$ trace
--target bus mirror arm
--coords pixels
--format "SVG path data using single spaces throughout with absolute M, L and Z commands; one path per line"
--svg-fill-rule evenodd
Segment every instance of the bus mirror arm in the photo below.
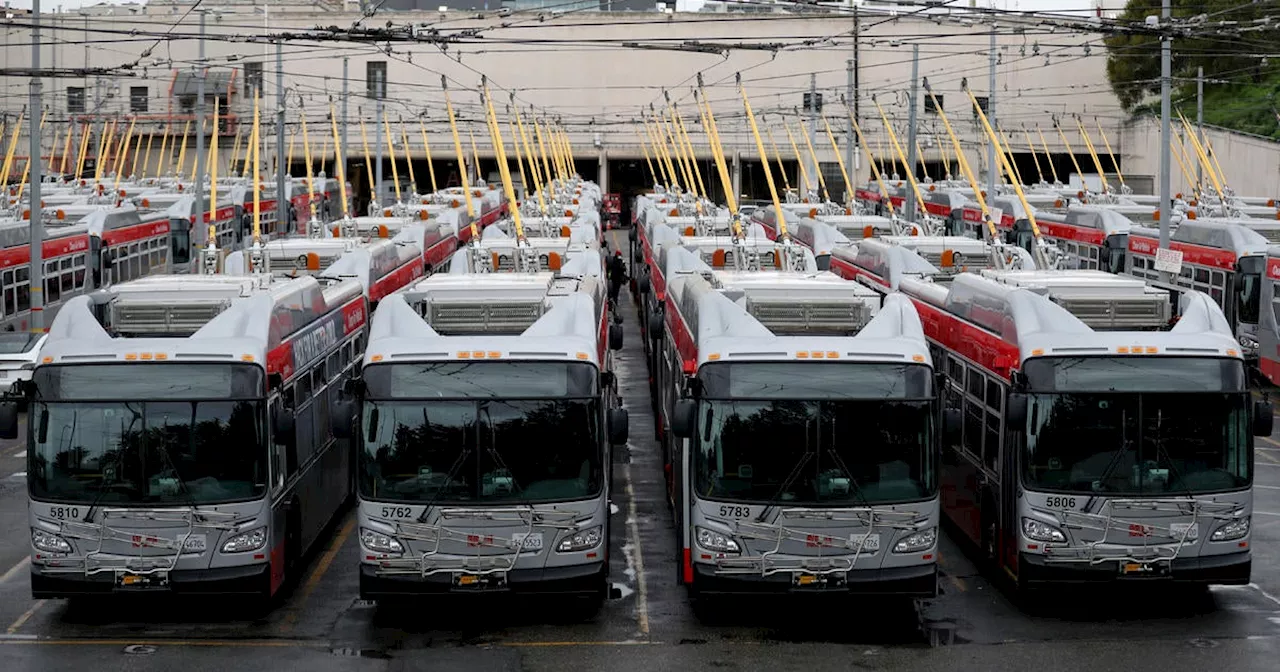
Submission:
M 676 401 L 673 408 L 671 423 L 671 431 L 676 437 L 684 439 L 692 436 L 695 422 L 696 403 L 693 399 L 683 398 Z
M 627 410 L 622 408 L 614 408 L 609 410 L 608 415 L 608 432 L 610 444 L 615 445 L 623 445 L 627 443 L 629 436 L 629 414 Z
M 0 438 L 5 439 L 18 439 L 18 404 L 14 401 L 7 400 L 0 403 Z
M 1260 437 L 1270 437 L 1273 432 L 1274 424 L 1274 409 L 1272 403 L 1268 400 L 1257 400 L 1254 402 L 1253 435 Z

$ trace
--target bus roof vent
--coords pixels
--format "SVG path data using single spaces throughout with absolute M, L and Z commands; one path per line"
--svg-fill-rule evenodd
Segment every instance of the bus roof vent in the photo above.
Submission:
M 788 298 L 778 297 L 753 297 L 748 294 L 745 307 L 748 313 L 776 335 L 820 334 L 829 335 L 853 335 L 862 329 L 872 317 L 870 308 L 861 297 L 825 297 L 809 299 L 797 296 Z
M 111 329 L 118 334 L 190 336 L 231 305 L 232 301 L 226 298 L 193 299 L 176 304 L 172 299 L 148 299 L 131 297 L 126 299 L 119 299 L 111 303 Z
M 491 297 L 480 300 L 431 297 L 417 303 L 420 313 L 429 326 L 441 335 L 489 334 L 519 335 L 540 318 L 546 307 L 543 298 L 516 298 L 504 299 Z

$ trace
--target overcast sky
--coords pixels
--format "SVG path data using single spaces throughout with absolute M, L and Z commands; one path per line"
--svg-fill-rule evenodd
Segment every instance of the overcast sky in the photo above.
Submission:
M 995 0 L 997 8 L 1032 11 L 1049 11 L 1088 10 L 1095 5 L 1096 0 Z M 42 11 L 52 11 L 60 6 L 65 10 L 73 10 L 87 5 L 106 4 L 125 4 L 124 0 L 52 0 L 41 0 Z M 31 0 L 9 0 L 4 3 L 15 8 L 28 9 L 32 6 Z M 682 9 L 687 2 L 692 9 L 702 5 L 703 0 L 678 0 Z M 1118 7 L 1123 6 L 1124 0 L 1103 0 L 1106 7 Z M 959 6 L 967 6 L 967 0 L 958 0 L 955 4 Z M 441 4 L 448 5 L 448 0 L 441 0 Z M 979 0 L 985 3 L 991 0 Z

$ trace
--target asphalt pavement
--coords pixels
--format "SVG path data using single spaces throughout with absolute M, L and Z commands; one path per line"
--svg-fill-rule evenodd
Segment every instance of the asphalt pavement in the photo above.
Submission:
M 631 419 L 630 443 L 615 455 L 612 573 L 616 594 L 590 622 L 571 622 L 561 606 L 547 600 L 507 599 L 381 608 L 358 598 L 358 551 L 352 511 L 345 511 L 278 608 L 259 618 L 246 617 L 245 604 L 192 599 L 85 604 L 30 599 L 24 441 L 0 442 L 0 664 L 2 672 L 74 670 L 114 671 L 331 670 L 540 671 L 707 669 L 820 671 L 827 670 L 1071 670 L 1277 670 L 1280 655 L 1280 436 L 1257 441 L 1253 585 L 1202 592 L 1104 590 L 1061 594 L 1032 611 L 1019 607 L 1007 586 L 976 566 L 971 556 L 947 537 L 941 543 L 942 593 L 935 599 L 917 603 L 855 599 L 738 601 L 698 618 L 677 583 L 674 540 L 653 430 L 644 360 L 634 310 L 624 306 L 626 346 L 614 362 Z

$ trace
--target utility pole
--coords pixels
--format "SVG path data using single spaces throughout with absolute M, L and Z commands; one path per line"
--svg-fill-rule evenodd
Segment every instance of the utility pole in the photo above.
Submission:
M 1171 108 L 1171 38 L 1166 34 L 1161 36 L 1161 121 L 1159 205 L 1160 219 L 1160 234 L 1159 247 L 1166 250 L 1169 246 L 1170 238 L 1170 221 L 1172 217 L 1170 173 L 1171 156 L 1170 152 L 1171 136 L 1170 122 Z M 1168 30 L 1171 18 L 1171 0 L 1162 0 L 1162 19 L 1161 24 L 1164 30 Z M 1165 271 L 1162 275 L 1166 281 L 1170 279 L 1170 274 Z
M 341 156 L 336 160 L 340 161 L 343 168 L 343 175 L 346 175 L 348 144 L 348 110 L 349 88 L 349 57 L 343 57 L 343 79 L 341 133 Z
M 1203 118 L 1204 70 L 1201 65 L 1197 70 L 1197 133 L 1199 142 L 1202 147 L 1206 146 L 1204 133 Z M 1203 179 L 1203 166 L 1197 161 L 1197 184 L 1201 184 Z
M 997 62 L 996 39 L 996 26 L 993 22 L 990 35 L 989 76 L 989 92 L 986 114 L 993 130 L 997 127 L 996 114 L 996 66 Z M 987 187 L 987 198 L 994 198 L 998 181 L 999 171 L 997 167 L 996 146 L 994 142 L 989 142 L 987 156 L 988 172 Z
M 910 96 L 908 110 L 908 149 L 907 164 L 904 168 L 905 173 L 914 174 L 917 161 L 917 109 L 919 78 L 918 74 L 919 66 L 919 44 L 913 44 L 913 53 Z M 915 221 L 918 206 L 915 201 L 915 189 L 907 189 L 906 211 L 910 220 Z
M 856 183 L 857 177 L 856 169 L 854 164 L 856 137 L 854 133 L 852 116 L 846 122 L 846 132 L 845 163 L 853 172 L 852 178 Z M 847 75 L 846 100 L 853 101 L 855 96 L 854 75 L 856 69 L 854 60 L 850 59 L 847 63 Z M 850 193 L 845 195 L 846 204 L 853 200 L 854 194 Z M 855 4 L 855 17 L 857 9 Z M 857 38 L 855 35 L 855 46 Z
M 282 40 L 276 39 L 277 112 L 276 117 L 276 164 L 277 168 L 276 185 L 277 227 L 283 227 L 277 230 L 287 231 L 292 228 L 288 218 L 288 207 L 289 200 L 286 187 L 285 124 L 285 115 L 286 103 L 283 80 L 283 67 Z
M 197 96 L 195 106 L 195 114 L 197 119 L 196 152 L 196 167 L 194 179 L 195 192 L 195 206 L 194 211 L 196 218 L 194 225 L 198 227 L 202 225 L 206 211 L 204 204 L 205 145 L 202 125 L 205 118 L 205 42 L 206 14 L 204 10 L 199 9 L 199 20 L 198 62 L 196 68 Z M 212 137 L 216 138 L 216 119 Z
M 816 85 L 816 73 L 811 73 L 810 88 L 810 99 L 811 103 L 809 111 L 810 121 L 810 127 L 806 132 L 810 133 L 810 138 L 809 142 L 816 145 L 818 116 L 821 112 Z M 813 181 L 813 188 L 817 191 L 819 182 L 818 177 L 821 167 L 816 156 L 813 156 L 813 170 L 810 174 Z M 809 185 L 805 185 L 806 191 Z M 805 130 L 802 126 L 801 130 Z
M 31 333 L 44 333 L 44 308 L 43 247 L 44 231 L 41 206 L 42 200 L 41 188 L 42 174 L 40 120 L 42 107 L 42 82 L 39 76 L 41 43 L 40 22 L 40 0 L 33 0 L 31 13 L 32 21 L 32 77 L 29 84 L 29 125 L 30 199 L 29 203 L 30 271 Z
M 854 11 L 853 73 L 853 82 L 851 98 L 853 109 L 853 115 L 858 124 L 861 124 L 859 95 L 860 89 L 860 57 L 859 53 L 860 39 L 860 23 L 859 4 L 854 4 Z M 854 161 L 860 161 L 860 154 L 853 154 Z M 848 144 L 852 147 L 855 143 L 851 140 Z
M 373 200 L 381 205 L 381 198 L 383 194 L 383 146 L 381 140 L 383 133 L 383 103 L 380 91 L 375 91 L 376 99 L 376 123 L 375 146 L 376 150 L 375 167 L 375 195 Z

